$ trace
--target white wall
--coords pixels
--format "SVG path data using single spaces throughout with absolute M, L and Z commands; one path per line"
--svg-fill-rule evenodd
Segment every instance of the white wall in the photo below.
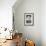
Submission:
M 46 0 L 28 0 L 24 1 L 23 3 L 23 0 L 21 4 L 17 3 L 15 3 L 14 7 L 13 5 L 13 10 L 15 17 L 15 28 L 19 31 L 17 32 L 22 32 L 23 33 L 25 38 L 27 37 L 28 39 L 32 39 L 36 42 L 37 46 L 46 46 Z M 34 12 L 34 26 L 24 26 L 24 14 L 25 12 L 29 13 L 27 12 L 31 13 L 29 12 Z M 43 45 L 38 45 L 41 44 Z M 18 0 L 18 2 L 19 2 L 19 1 Z M 19 4 L 19 5 L 18 6 L 18 4 Z M 27 34 L 28 34 L 28 35 L 27 36 Z
M 16 0 L 0 0 L 0 27 L 6 27 L 10 29 L 12 28 L 12 7 Z
M 37 46 L 41 46 L 41 0 L 24 0 L 21 2 L 22 3 L 18 5 L 17 3 L 18 6 L 16 8 L 16 5 L 14 5 L 13 10 L 15 18 L 15 28 L 19 31 L 17 32 L 22 32 L 23 33 L 25 38 L 31 39 L 35 41 L 36 45 Z M 34 26 L 24 26 L 24 13 L 31 13 L 34 12 Z M 15 4 L 16 4 L 16 3 L 15 2 Z
M 46 46 L 46 0 L 42 0 L 41 4 L 42 2 L 41 9 L 41 29 L 42 27 L 41 33 L 42 38 L 41 36 L 42 39 L 42 46 Z

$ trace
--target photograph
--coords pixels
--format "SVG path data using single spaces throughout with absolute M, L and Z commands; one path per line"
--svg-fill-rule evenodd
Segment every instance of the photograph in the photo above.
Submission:
M 34 13 L 24 13 L 24 25 L 27 26 L 33 26 L 34 24 Z

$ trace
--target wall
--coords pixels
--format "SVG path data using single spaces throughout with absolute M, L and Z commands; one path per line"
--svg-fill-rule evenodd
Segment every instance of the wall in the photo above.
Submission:
M 6 27 L 10 29 L 12 28 L 12 8 L 13 4 L 17 1 L 15 0 L 0 0 L 0 27 Z
M 14 3 L 17 4 L 17 8 L 15 4 L 13 7 L 13 10 L 15 22 L 15 28 L 19 31 L 17 32 L 22 32 L 23 34 L 24 39 L 25 38 L 34 40 L 36 44 L 36 46 L 41 46 L 41 0 L 23 0 L 18 6 L 18 3 Z M 24 26 L 24 13 L 31 13 L 34 12 L 34 25 L 32 26 Z M 18 2 L 19 2 L 19 1 L 18 0 Z
M 42 42 L 42 46 L 46 46 L 46 0 L 42 0 L 41 4 L 42 2 L 41 9 L 41 26 L 42 30 L 41 28 L 41 34 Z

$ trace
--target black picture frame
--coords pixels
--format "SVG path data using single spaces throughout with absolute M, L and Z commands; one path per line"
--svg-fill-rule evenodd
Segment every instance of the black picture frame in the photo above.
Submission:
M 33 26 L 34 24 L 34 13 L 24 13 L 24 26 Z

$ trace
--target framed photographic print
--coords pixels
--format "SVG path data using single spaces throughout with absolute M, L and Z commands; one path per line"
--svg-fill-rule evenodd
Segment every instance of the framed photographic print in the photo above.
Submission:
M 34 24 L 34 13 L 24 13 L 24 25 L 27 26 L 33 26 Z

